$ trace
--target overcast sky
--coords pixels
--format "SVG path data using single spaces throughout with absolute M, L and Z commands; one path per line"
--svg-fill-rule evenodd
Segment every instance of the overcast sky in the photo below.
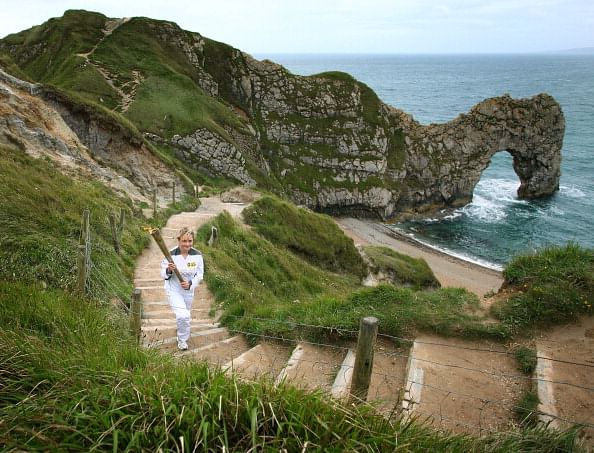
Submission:
M 60 17 L 66 9 L 83 9 L 100 12 L 110 17 L 143 16 L 175 22 L 184 29 L 197 32 L 209 38 L 224 42 L 251 54 L 282 53 L 494 53 L 550 51 L 594 46 L 594 0 L 270 0 L 72 0 L 0 0 L 0 37 L 40 24 L 52 17 Z

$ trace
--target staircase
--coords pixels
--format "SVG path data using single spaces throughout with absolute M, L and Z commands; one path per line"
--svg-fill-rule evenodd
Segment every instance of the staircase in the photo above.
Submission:
M 187 351 L 181 352 L 177 349 L 175 317 L 168 304 L 160 273 L 161 253 L 156 243 L 152 242 L 138 259 L 135 277 L 135 286 L 140 289 L 143 305 L 142 328 L 142 344 L 149 348 L 156 348 L 182 358 L 204 361 L 245 379 L 268 377 L 276 383 L 284 382 L 309 390 L 318 389 L 337 399 L 346 399 L 350 388 L 355 356 L 353 344 L 348 347 L 335 347 L 331 345 L 317 345 L 305 342 L 294 344 L 263 341 L 256 345 L 250 345 L 244 336 L 231 333 L 219 324 L 213 308 L 213 296 L 203 282 L 196 291 L 192 309 L 191 335 Z M 417 415 L 423 419 L 430 416 L 438 426 L 456 431 L 482 434 L 508 428 L 512 417 L 511 413 L 524 383 L 511 383 L 494 374 L 486 373 L 471 374 L 473 368 L 501 369 L 501 373 L 511 375 L 518 374 L 511 358 L 502 369 L 501 353 L 497 355 L 497 363 L 487 364 L 484 353 L 477 353 L 473 358 L 463 347 L 464 357 L 460 358 L 447 347 L 437 351 L 435 343 L 442 343 L 447 340 L 428 337 L 419 338 L 411 344 L 396 347 L 394 342 L 380 336 L 375 346 L 373 371 L 367 398 L 386 416 L 403 411 Z M 173 216 L 161 231 L 165 243 L 171 249 L 177 244 L 176 233 L 183 225 L 195 229 L 225 210 L 237 218 L 245 206 L 240 203 L 221 203 L 218 198 L 201 198 L 202 204 L 197 211 L 183 213 Z M 482 404 L 465 397 L 465 391 L 471 395 L 478 388 L 484 388 L 486 392 Z M 435 362 L 447 363 L 450 368 L 440 368 Z M 502 391 L 507 399 L 505 404 L 500 404 Z M 474 391 L 466 388 L 474 380 Z M 496 400 L 498 405 L 484 404 Z

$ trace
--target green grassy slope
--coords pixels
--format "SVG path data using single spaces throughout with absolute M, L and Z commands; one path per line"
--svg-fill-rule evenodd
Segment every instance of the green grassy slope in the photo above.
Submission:
M 60 174 L 49 161 L 29 158 L 19 150 L 0 146 L 0 233 L 3 266 L 0 272 L 0 443 L 5 451 L 223 451 L 302 451 L 306 445 L 308 451 L 419 451 L 509 452 L 573 451 L 574 432 L 557 433 L 537 428 L 478 439 L 437 432 L 419 423 L 379 417 L 366 407 L 344 407 L 316 393 L 309 394 L 291 387 L 274 387 L 265 382 L 246 383 L 233 380 L 201 364 L 174 361 L 169 357 L 138 348 L 128 332 L 126 315 L 120 306 L 112 305 L 112 292 L 93 291 L 89 300 L 71 295 L 72 252 L 78 240 L 81 208 L 90 207 L 93 236 L 93 265 L 110 275 L 110 283 L 123 298 L 128 292 L 134 258 L 149 238 L 140 230 L 144 220 L 130 212 L 125 226 L 122 257 L 109 248 L 106 215 L 116 207 L 128 209 L 130 204 L 97 183 L 74 181 Z M 263 239 L 240 231 L 226 215 L 217 220 L 229 244 L 207 253 L 207 274 L 225 283 L 221 270 L 233 265 L 228 276 L 243 272 L 252 292 L 264 293 L 258 282 L 283 273 L 287 275 L 267 291 L 277 297 L 298 291 L 300 295 L 326 294 L 336 298 L 345 296 L 356 286 L 352 280 L 319 270 Z M 346 299 L 357 305 L 361 295 Z M 255 256 L 253 263 L 242 261 L 249 255 Z M 235 260 L 227 251 L 235 250 Z M 392 296 L 384 297 L 389 305 Z

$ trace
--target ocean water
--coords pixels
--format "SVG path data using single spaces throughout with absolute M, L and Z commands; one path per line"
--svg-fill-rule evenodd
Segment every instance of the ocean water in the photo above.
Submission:
M 594 249 L 594 55 L 539 54 L 523 55 L 327 55 L 260 54 L 256 58 L 266 58 L 281 64 L 294 74 L 308 75 L 331 70 L 344 71 L 370 86 L 384 102 L 409 113 L 422 124 L 448 122 L 486 98 L 507 93 L 516 98 L 532 96 L 541 92 L 548 92 L 561 104 L 566 120 L 566 129 L 562 154 L 562 173 L 559 191 L 550 197 L 531 201 L 519 200 L 515 194 L 520 182 L 513 169 L 511 156 L 504 151 L 496 153 L 475 189 L 472 204 L 446 213 L 445 217 L 393 224 L 393 228 L 426 244 L 456 256 L 500 270 L 516 254 L 528 253 L 552 245 L 563 245 L 571 241 Z

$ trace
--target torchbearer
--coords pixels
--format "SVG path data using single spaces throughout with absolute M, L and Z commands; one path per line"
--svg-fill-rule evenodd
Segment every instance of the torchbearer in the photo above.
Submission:
M 177 233 L 178 246 L 170 250 L 166 249 L 157 230 L 152 230 L 151 233 L 159 245 L 165 256 L 161 263 L 161 277 L 165 280 L 164 287 L 167 293 L 169 303 L 176 317 L 178 348 L 183 351 L 188 349 L 188 340 L 190 336 L 191 309 L 194 292 L 203 278 L 204 264 L 201 253 L 193 247 L 194 234 L 188 227 L 184 227 Z

